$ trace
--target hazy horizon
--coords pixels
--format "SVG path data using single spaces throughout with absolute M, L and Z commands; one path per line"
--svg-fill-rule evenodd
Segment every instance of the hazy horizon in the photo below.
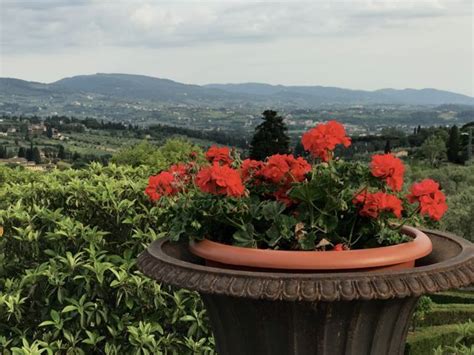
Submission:
M 277 86 L 281 85 L 286 87 L 293 86 L 300 86 L 304 87 L 319 86 L 328 88 L 335 87 L 331 85 L 307 84 L 303 85 L 295 84 L 290 84 L 290 85 L 278 83 L 252 82 L 251 81 L 247 82 L 212 82 L 200 84 L 197 83 L 185 82 L 178 82 L 184 84 L 204 86 L 205 85 L 232 85 L 255 84 L 259 84 Z M 30 80 L 26 78 L 12 77 L 0 77 L 1 78 L 14 79 L 18 79 L 27 81 L 36 82 L 43 84 L 52 84 L 62 79 L 64 79 L 79 76 L 87 76 L 99 74 L 109 74 L 130 75 L 134 75 L 150 77 L 158 79 L 162 79 L 169 80 L 177 82 L 177 81 L 172 78 L 162 77 L 157 77 L 149 75 L 136 73 L 137 74 L 127 73 L 87 73 L 85 74 L 81 74 L 73 75 L 46 82 L 42 81 Z M 443 91 L 447 91 L 452 93 L 459 94 L 474 98 L 474 96 L 455 91 L 447 90 L 440 88 L 423 87 L 421 88 L 404 87 L 400 88 L 387 87 L 372 89 L 364 89 L 356 88 L 340 87 L 338 86 L 337 88 L 356 91 L 369 91 L 369 92 L 387 89 L 404 90 L 409 90 L 413 89 L 416 90 L 431 89 Z
M 120 73 L 144 75 L 199 85 L 214 83 L 262 83 L 269 84 L 340 87 L 354 90 L 403 89 L 431 88 L 474 96 L 473 78 L 472 3 L 464 0 L 368 1 L 263 2 L 229 1 L 199 3 L 195 1 L 118 1 L 80 0 L 70 2 L 63 0 L 45 0 L 40 3 L 30 0 L 0 0 L 1 8 L 0 38 L 1 42 L 0 76 L 49 83 L 67 77 L 100 73 Z

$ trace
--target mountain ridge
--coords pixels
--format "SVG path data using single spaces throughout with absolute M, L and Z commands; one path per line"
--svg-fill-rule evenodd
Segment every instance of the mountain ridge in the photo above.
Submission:
M 434 105 L 451 104 L 474 105 L 474 98 L 470 96 L 432 88 L 416 89 L 399 89 L 385 88 L 371 91 L 314 85 L 275 85 L 255 82 L 231 84 L 211 84 L 201 85 L 181 83 L 170 79 L 152 77 L 144 75 L 113 73 L 96 73 L 98 74 L 80 75 L 63 78 L 51 83 L 44 83 L 13 78 L 0 78 L 0 93 L 2 98 L 18 96 L 25 98 L 29 96 L 37 98 L 43 95 L 46 99 L 49 95 L 64 96 L 91 94 L 123 100 L 148 100 L 169 103 L 211 104 L 217 102 L 224 104 L 233 103 L 247 103 L 271 105 L 290 104 L 296 106 L 309 107 L 327 104 L 388 104 L 411 105 Z

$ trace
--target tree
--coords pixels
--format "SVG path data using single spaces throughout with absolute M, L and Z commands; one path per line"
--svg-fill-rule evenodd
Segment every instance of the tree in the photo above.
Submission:
M 163 146 L 159 147 L 152 145 L 148 141 L 144 141 L 137 145 L 123 148 L 112 157 L 111 162 L 120 165 L 125 165 L 138 166 L 143 165 L 150 166 L 156 169 L 157 171 L 168 168 L 172 163 L 179 162 L 186 162 L 190 160 L 190 156 L 193 154 L 198 161 L 204 161 L 204 156 L 202 150 L 197 146 L 188 141 L 181 139 L 169 139 Z
M 46 133 L 47 137 L 51 139 L 53 136 L 53 130 L 51 126 L 49 125 L 48 124 Z
M 18 151 L 18 157 L 23 158 L 27 157 L 26 156 L 26 149 L 24 147 L 20 147 Z
M 4 146 L 0 146 L 0 159 L 6 159 L 7 157 L 7 148 Z
M 34 143 L 30 142 L 30 146 L 26 151 L 25 157 L 28 161 L 32 161 L 34 160 L 33 157 L 33 151 L 34 149 L 33 144 Z
M 274 154 L 287 154 L 289 151 L 289 146 L 290 140 L 287 134 L 287 128 L 281 116 L 278 116 L 276 111 L 267 110 L 263 112 L 263 118 L 264 122 L 257 126 L 251 142 L 250 157 L 257 160 L 264 160 L 265 158 Z
M 391 147 L 391 143 L 389 139 L 387 139 L 386 142 L 384 150 L 385 155 L 386 154 L 391 153 L 392 149 Z
M 433 135 L 427 138 L 420 148 L 420 151 L 423 157 L 428 160 L 431 166 L 437 166 L 440 160 L 446 157 L 446 147 L 445 142 L 440 136 Z
M 41 153 L 38 147 L 35 147 L 32 152 L 32 160 L 37 164 L 41 164 L 42 160 L 41 157 Z
M 301 144 L 301 139 L 299 139 L 297 144 L 295 145 L 294 152 L 293 152 L 296 157 L 301 157 L 305 155 L 305 151 L 302 142 Z
M 473 127 L 469 128 L 469 133 L 467 137 L 468 141 L 467 139 L 466 156 L 466 161 L 468 161 L 472 159 L 472 133 Z
M 60 145 L 59 144 L 58 151 L 58 158 L 62 160 L 64 160 L 66 158 L 66 154 L 64 146 Z
M 447 145 L 447 155 L 448 161 L 452 162 L 453 163 L 457 163 L 459 162 L 460 140 L 459 130 L 457 126 L 455 124 L 450 130 Z

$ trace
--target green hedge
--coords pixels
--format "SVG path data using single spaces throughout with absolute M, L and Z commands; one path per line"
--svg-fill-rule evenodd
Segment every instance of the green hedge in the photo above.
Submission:
M 435 304 L 431 311 L 427 312 L 424 316 L 423 320 L 420 321 L 419 326 L 433 326 L 447 324 L 463 323 L 468 321 L 469 319 L 474 320 L 474 304 L 447 304 L 441 305 Z
M 435 326 L 422 328 L 413 333 L 408 334 L 406 347 L 405 350 L 405 354 L 416 355 L 433 355 L 433 349 L 437 348 L 438 346 L 453 345 L 458 336 L 456 324 L 449 324 L 447 325 Z
M 470 291 L 463 291 L 459 290 L 457 291 L 446 292 L 429 295 L 433 302 L 440 304 L 474 304 L 474 292 Z
M 150 204 L 143 192 L 148 176 L 154 169 L 111 166 L 105 167 L 95 164 L 85 170 L 55 171 L 43 174 L 0 167 L 0 226 L 4 226 L 4 234 L 0 238 L 0 354 L 29 354 L 33 353 L 70 354 L 208 354 L 213 353 L 213 342 L 200 298 L 194 293 L 162 287 L 139 272 L 136 266 L 136 256 L 153 240 L 164 234 L 160 216 L 163 210 Z

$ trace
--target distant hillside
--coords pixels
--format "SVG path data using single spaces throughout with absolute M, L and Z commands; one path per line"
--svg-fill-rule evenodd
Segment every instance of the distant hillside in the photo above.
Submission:
M 211 106 L 224 107 L 231 104 L 283 108 L 288 106 L 306 108 L 314 108 L 322 105 L 387 104 L 418 105 L 432 105 L 453 104 L 474 105 L 474 98 L 464 95 L 433 89 L 424 89 L 420 90 L 410 89 L 401 90 L 387 89 L 372 91 L 341 89 L 343 88 L 316 86 L 294 86 L 272 85 L 257 83 L 231 84 L 212 84 L 201 86 L 181 83 L 170 80 L 140 75 L 118 74 L 95 74 L 93 75 L 83 75 L 66 78 L 50 84 L 39 83 L 9 78 L 0 78 L 0 103 L 16 104 L 39 106 L 50 104 L 52 100 L 59 106 L 63 100 L 64 105 L 76 104 L 85 98 L 91 100 L 96 98 L 104 102 L 153 102 L 153 104 L 187 104 L 199 106 Z
M 205 85 L 205 87 L 217 89 L 236 94 L 243 94 L 256 95 L 270 99 L 283 99 L 294 100 L 300 97 L 302 101 L 312 102 L 316 104 L 358 104 L 393 104 L 426 105 L 458 104 L 474 105 L 474 98 L 465 95 L 434 89 L 420 89 L 422 90 L 410 89 L 399 90 L 391 89 L 383 89 L 374 91 L 354 90 L 333 87 L 313 86 L 292 86 L 274 85 L 255 83 L 245 83 L 241 84 L 211 84 Z
M 50 85 L 41 83 L 11 78 L 0 78 L 0 93 L 4 94 L 22 96 L 39 96 L 50 95 L 54 90 Z
M 228 92 L 200 86 L 180 83 L 167 79 L 163 79 L 140 75 L 120 74 L 104 74 L 101 73 L 93 75 L 84 75 L 65 78 L 49 85 L 57 89 L 66 88 L 72 90 L 99 94 L 128 99 L 168 101 L 177 102 L 192 100 L 202 101 L 211 100 L 228 99 L 234 97 Z

